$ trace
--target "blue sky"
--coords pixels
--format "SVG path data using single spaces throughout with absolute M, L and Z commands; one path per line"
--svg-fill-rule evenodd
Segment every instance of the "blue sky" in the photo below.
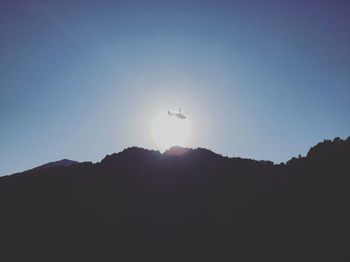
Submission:
M 194 127 L 190 146 L 206 147 L 224 155 L 264 159 L 281 162 L 299 154 L 305 155 L 309 147 L 326 138 L 350 136 L 350 48 L 350 1 L 189 1 L 102 1 L 5 0 L 0 4 L 0 176 L 20 171 L 51 161 L 67 158 L 83 161 L 99 161 L 106 155 L 129 146 L 153 147 L 149 132 L 152 117 L 160 110 L 183 108 Z

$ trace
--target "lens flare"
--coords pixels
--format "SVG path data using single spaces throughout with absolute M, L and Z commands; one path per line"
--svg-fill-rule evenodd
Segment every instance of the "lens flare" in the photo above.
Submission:
M 179 146 L 184 147 L 188 146 L 191 134 L 191 126 L 188 118 L 184 119 L 179 119 L 175 117 L 169 116 L 167 115 L 166 111 L 157 114 L 154 118 L 152 124 L 151 131 L 151 135 L 154 143 L 158 150 L 163 151 L 173 146 Z

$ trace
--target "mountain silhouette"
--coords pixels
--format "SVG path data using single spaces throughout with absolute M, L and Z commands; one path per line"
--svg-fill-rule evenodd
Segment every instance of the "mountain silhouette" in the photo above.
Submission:
M 344 140 L 337 138 L 332 141 L 326 140 L 311 148 L 306 156 L 293 158 L 285 163 L 278 164 L 268 161 L 225 157 L 203 148 L 194 149 L 177 147 L 171 148 L 163 154 L 157 151 L 133 147 L 116 154 L 108 155 L 98 163 L 87 162 L 33 169 L 10 176 L 0 177 L 0 205 L 1 209 L 0 256 L 5 261 L 184 261 L 347 261 L 350 256 L 349 246 L 350 196 L 350 138 Z
M 72 165 L 75 164 L 80 163 L 77 161 L 75 161 L 67 159 L 62 159 L 62 160 L 51 162 L 45 164 L 34 168 L 31 170 L 36 170 L 48 168 L 57 167 L 67 167 Z

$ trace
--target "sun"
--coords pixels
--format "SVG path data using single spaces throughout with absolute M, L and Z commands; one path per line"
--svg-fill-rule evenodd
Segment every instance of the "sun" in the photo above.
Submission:
M 151 133 L 152 139 L 154 143 L 158 150 L 163 151 L 173 146 L 179 146 L 184 147 L 188 146 L 191 135 L 191 126 L 188 118 L 184 119 L 179 119 L 175 117 L 167 115 L 166 111 L 156 114 L 153 119 L 151 127 Z

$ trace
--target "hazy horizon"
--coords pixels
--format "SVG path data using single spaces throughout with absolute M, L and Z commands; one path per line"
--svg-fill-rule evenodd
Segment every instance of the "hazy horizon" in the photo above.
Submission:
M 272 160 L 268 159 L 254 159 L 248 156 L 246 157 L 225 155 L 220 153 L 221 152 L 216 152 L 208 148 L 198 147 L 183 147 L 175 145 L 173 146 L 162 151 L 162 150 L 151 148 L 147 148 L 136 146 L 130 146 L 123 149 L 119 151 L 109 153 L 103 156 L 102 158 L 95 161 L 89 160 L 80 160 L 65 158 L 52 160 L 45 163 L 38 164 L 35 166 L 29 167 L 23 170 L 18 170 L 14 172 L 7 174 L 0 174 L 0 176 L 9 175 L 24 171 L 27 171 L 31 169 L 40 167 L 47 164 L 64 161 L 77 161 L 78 163 L 87 162 L 97 163 L 102 161 L 106 156 L 111 155 L 115 153 L 120 153 L 127 149 L 136 148 L 134 147 L 141 149 L 158 151 L 161 154 L 167 154 L 167 151 L 172 151 L 170 150 L 175 148 L 175 149 L 179 147 L 183 149 L 191 149 L 195 150 L 200 149 L 207 149 L 211 151 L 216 154 L 220 155 L 223 157 L 235 158 L 236 157 L 244 159 L 250 159 L 260 161 L 271 161 L 275 164 L 285 163 L 295 157 L 295 158 L 299 157 L 299 154 L 295 155 L 288 159 L 284 161 L 276 162 Z M 343 140 L 348 139 L 350 136 L 347 138 L 340 138 Z M 333 141 L 335 139 L 324 139 Z M 303 155 L 301 156 L 307 156 L 305 155 L 307 154 Z M 324 141 L 320 141 L 320 143 L 322 142 Z

